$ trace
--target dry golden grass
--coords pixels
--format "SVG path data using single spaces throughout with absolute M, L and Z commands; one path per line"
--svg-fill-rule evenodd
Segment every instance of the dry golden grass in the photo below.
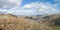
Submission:
M 23 16 L 17 17 L 16 16 L 10 15 L 9 14 L 8 15 L 0 15 L 0 30 L 60 30 L 60 27 L 57 27 L 51 24 L 50 21 L 45 19 L 45 20 L 43 19 L 44 21 L 42 21 L 42 23 L 38 23 L 37 21 L 34 21 L 30 19 L 26 19 L 26 18 L 24 18 Z M 50 20 L 52 20 L 51 18 Z M 52 17 L 51 17 L 52 18 Z M 56 18 L 55 19 L 56 19 Z
M 37 27 L 38 25 L 38 23 L 30 20 L 28 19 L 23 18 L 25 17 L 15 17 L 11 15 L 1 15 L 0 18 L 0 30 L 35 30 L 35 28 L 38 30 L 41 30 L 40 29 L 40 28 L 41 27 Z M 39 29 L 38 29 L 37 28 L 39 28 Z

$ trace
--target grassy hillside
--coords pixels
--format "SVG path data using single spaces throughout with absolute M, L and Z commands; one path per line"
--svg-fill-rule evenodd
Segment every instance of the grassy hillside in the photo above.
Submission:
M 5 15 L 0 15 L 0 30 L 60 30 L 60 15 L 49 15 L 50 18 L 48 19 L 42 19 L 42 21 L 33 21 L 35 20 L 25 18 L 25 16 L 20 16 L 20 17 L 9 14 Z M 57 20 L 58 20 L 58 21 L 57 22 Z
M 40 27 L 39 27 L 37 22 L 32 21 L 28 19 L 26 19 L 23 17 L 17 17 L 7 14 L 9 15 L 0 15 L 0 30 L 35 30 L 35 29 L 40 30 Z M 37 28 L 38 28 L 39 29 L 37 29 Z

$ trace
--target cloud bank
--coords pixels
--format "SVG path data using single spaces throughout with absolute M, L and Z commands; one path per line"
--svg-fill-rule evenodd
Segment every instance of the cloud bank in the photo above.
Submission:
M 58 5 L 54 4 L 53 5 L 49 3 L 45 3 L 41 2 L 40 3 L 38 2 L 34 2 L 30 4 L 26 4 L 23 8 L 23 9 L 28 10 L 26 9 L 35 10 L 29 13 L 32 13 L 36 15 L 37 14 L 53 14 L 58 12 L 57 6 Z
M 44 14 L 57 14 L 55 13 L 59 12 L 57 6 L 59 5 L 56 4 L 52 4 L 48 2 L 47 3 L 41 2 L 33 2 L 29 4 L 24 5 L 21 9 L 20 7 L 20 3 L 21 5 L 22 0 L 0 0 L 0 14 L 6 14 L 10 13 L 8 14 L 20 15 L 31 15 Z
M 20 5 L 22 1 L 23 0 L 0 0 L 0 14 L 7 14 L 10 10 L 12 13 L 12 10 L 17 9 Z
M 0 0 L 0 9 L 9 9 L 19 6 L 19 4 L 21 0 Z

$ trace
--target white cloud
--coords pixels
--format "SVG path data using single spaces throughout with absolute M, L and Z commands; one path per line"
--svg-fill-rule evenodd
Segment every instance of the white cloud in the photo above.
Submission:
M 23 6 L 22 8 L 19 8 L 20 5 L 19 5 L 21 3 L 20 1 L 22 0 L 0 0 L 0 12 L 3 12 L 3 13 L 8 14 L 9 12 L 10 14 L 14 14 L 14 15 L 33 15 L 33 14 L 36 15 L 36 14 L 53 14 L 53 13 L 56 13 L 58 9 L 57 9 L 56 5 L 57 6 L 57 4 L 53 4 L 53 5 L 49 3 L 43 3 L 43 2 L 40 2 L 40 3 L 39 2 L 33 2 L 34 3 L 27 4 Z M 7 9 L 12 8 L 12 9 L 9 10 L 6 10 L 6 7 Z M 20 3 L 19 2 L 20 2 Z
M 60 2 L 60 0 L 55 0 L 55 2 Z
M 41 4 L 37 2 L 34 2 L 30 4 L 26 4 L 23 8 L 27 9 L 26 8 L 28 9 L 31 8 L 36 7 L 36 8 Z
M 29 9 L 27 10 L 31 9 L 29 10 L 35 10 L 30 13 L 39 14 L 52 14 L 57 13 L 57 7 L 56 6 L 58 5 L 54 4 L 47 3 L 39 2 L 41 3 L 37 2 L 33 2 L 35 3 L 27 4 L 23 7 L 25 10 Z M 28 12 L 27 11 L 27 13 L 28 13 Z
M 15 9 L 19 8 L 22 1 L 23 0 L 0 0 L 0 14 L 2 14 L 13 13 L 18 10 Z
M 40 2 L 42 3 L 36 2 L 32 2 L 34 3 L 27 4 L 20 9 L 18 9 L 10 11 L 8 12 L 16 15 L 31 15 L 35 14 L 33 15 L 40 14 L 53 14 L 57 12 L 57 10 L 58 10 L 56 6 L 58 5 L 54 4 L 53 5 L 49 3 L 44 3 Z
M 13 8 L 19 6 L 19 5 L 21 2 L 21 0 L 0 0 L 0 8 L 3 9 L 8 9 Z
M 28 8 L 26 9 L 31 8 L 31 5 L 30 4 L 26 4 L 23 8 Z

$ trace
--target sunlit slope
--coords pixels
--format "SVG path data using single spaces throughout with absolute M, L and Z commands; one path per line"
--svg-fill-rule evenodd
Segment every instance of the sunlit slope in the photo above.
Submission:
M 39 28 L 39 29 L 40 30 L 40 25 L 39 27 L 38 24 L 38 23 L 30 20 L 28 19 L 23 18 L 25 17 L 18 17 L 10 15 L 0 15 L 0 29 L 3 30 L 32 30 L 36 29 L 39 30 L 37 28 Z
M 49 19 L 43 19 L 45 18 L 41 19 L 43 21 L 36 21 L 32 19 L 28 19 L 24 16 L 15 16 L 10 14 L 2 15 L 4 14 L 0 15 L 0 30 L 60 30 L 60 15 L 58 14 L 48 15 Z

